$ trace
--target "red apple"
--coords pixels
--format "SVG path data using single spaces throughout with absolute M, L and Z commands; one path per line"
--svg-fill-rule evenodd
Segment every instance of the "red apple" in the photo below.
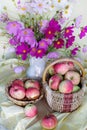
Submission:
M 62 77 L 62 76 L 57 74 L 55 75 L 53 75 L 49 80 L 49 87 L 53 90 L 58 90 L 59 86 L 60 81 L 61 83 Z
M 62 62 L 64 63 L 59 63 L 55 64 L 53 68 L 54 68 L 55 73 L 59 73 L 59 74 L 63 75 L 68 71 L 74 69 L 74 64 L 71 62 Z
M 29 104 L 25 106 L 24 111 L 26 116 L 31 118 L 37 115 L 38 111 L 37 107 L 33 104 Z
M 9 92 L 11 96 L 12 97 L 16 99 L 19 99 L 20 100 L 24 98 L 25 96 L 25 90 L 22 86 L 16 85 L 15 86 L 10 88 Z
M 80 82 L 80 74 L 78 72 L 74 71 L 68 71 L 65 75 L 65 79 L 71 80 L 73 84 L 74 85 L 78 85 Z
M 59 85 L 59 92 L 64 93 L 71 93 L 73 90 L 73 85 L 71 81 L 69 80 L 63 80 Z
M 54 129 L 57 125 L 58 121 L 56 117 L 56 115 L 55 117 L 52 113 L 51 115 L 46 115 L 46 116 L 42 118 L 41 122 L 41 126 L 45 129 L 49 130 Z
M 17 79 L 12 82 L 12 86 L 19 85 L 23 87 L 24 86 L 24 82 L 20 79 Z
M 39 98 L 40 94 L 40 92 L 37 88 L 31 87 L 27 89 L 26 92 L 26 97 L 30 100 L 36 99 Z
M 35 80 L 27 80 L 24 85 L 25 88 L 33 87 L 39 89 L 40 91 L 40 86 L 41 88 L 39 81 Z

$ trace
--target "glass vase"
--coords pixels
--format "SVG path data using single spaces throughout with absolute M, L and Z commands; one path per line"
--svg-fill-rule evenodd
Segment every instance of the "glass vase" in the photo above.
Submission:
M 31 79 L 41 79 L 43 74 L 44 68 L 45 70 L 46 62 L 46 58 L 45 57 L 41 58 L 30 57 L 29 62 L 30 64 L 28 69 L 27 70 L 27 77 Z

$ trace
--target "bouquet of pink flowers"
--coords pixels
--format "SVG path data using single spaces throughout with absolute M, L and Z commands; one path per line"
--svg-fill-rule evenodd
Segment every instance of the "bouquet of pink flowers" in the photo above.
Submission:
M 44 18 L 43 20 L 42 11 L 41 13 L 39 8 L 38 9 L 38 10 L 40 14 L 38 18 L 38 15 L 37 15 L 37 17 L 32 17 L 31 13 L 29 13 L 29 12 L 23 15 L 20 15 L 20 20 L 16 21 L 18 20 L 13 21 L 8 18 L 5 29 L 6 29 L 6 33 L 10 36 L 9 43 L 14 47 L 16 55 L 19 56 L 21 56 L 23 60 L 26 60 L 28 56 L 30 56 L 38 58 L 38 57 L 43 58 L 41 57 L 46 56 L 49 58 L 57 58 L 59 54 L 59 52 L 65 54 L 63 55 L 71 56 L 75 56 L 80 49 L 79 45 L 75 42 L 76 38 L 78 37 L 81 39 L 86 35 L 87 31 L 87 26 L 83 27 L 80 27 L 81 16 L 73 20 L 69 24 L 69 19 L 64 17 L 63 16 L 63 11 L 56 11 L 56 14 L 51 18 Z M 40 4 L 39 7 L 41 7 L 42 7 L 43 3 L 41 5 L 39 2 L 41 1 L 39 1 L 35 3 L 37 4 L 31 2 L 30 5 L 31 8 L 32 6 L 35 12 L 36 8 L 35 4 L 36 6 L 38 3 Z M 80 28 L 77 36 L 75 36 L 75 30 L 79 29 L 77 28 Z M 44 9 L 43 11 L 45 12 L 47 7 L 46 5 Z M 68 7 L 69 6 L 65 6 L 67 10 Z M 46 0 L 45 3 L 43 4 L 46 4 Z M 25 8 L 22 9 L 25 10 Z M 38 13 L 37 12 L 35 13 L 38 14 Z M 33 7 L 34 5 L 35 7 Z M 33 15 L 35 16 L 35 14 Z

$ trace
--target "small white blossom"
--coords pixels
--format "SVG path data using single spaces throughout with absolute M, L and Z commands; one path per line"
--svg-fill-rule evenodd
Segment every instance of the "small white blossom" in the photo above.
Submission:
M 69 18 L 71 16 L 72 10 L 72 6 L 73 5 L 70 4 L 66 5 L 66 6 L 62 11 L 62 16 L 66 18 Z
M 31 2 L 30 5 L 31 6 L 33 10 L 31 11 L 33 11 L 37 14 L 43 15 L 42 14 L 47 12 L 48 12 L 48 11 L 50 7 L 50 3 L 46 0 L 42 1 L 44 0 L 37 0 L 39 1 L 35 0 Z
M 68 3 L 67 0 L 53 0 L 54 7 L 55 5 L 57 9 L 59 9 L 64 8 L 67 4 Z

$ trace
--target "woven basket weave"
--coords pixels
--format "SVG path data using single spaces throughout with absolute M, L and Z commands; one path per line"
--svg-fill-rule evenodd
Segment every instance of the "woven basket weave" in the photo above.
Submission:
M 49 106 L 55 111 L 62 112 L 70 112 L 78 108 L 81 104 L 83 100 L 84 94 L 84 86 L 85 88 L 84 79 L 83 81 L 85 74 L 84 69 L 82 65 L 77 61 L 73 59 L 67 58 L 62 58 L 64 59 L 59 59 L 53 62 L 49 65 L 47 66 L 43 74 L 43 78 L 42 81 L 43 79 L 43 84 L 45 92 L 45 97 Z M 50 88 L 48 85 L 47 80 L 48 76 L 48 72 L 49 68 L 57 63 L 61 63 L 59 62 L 72 62 L 77 66 L 78 66 L 80 74 L 81 74 L 81 82 L 82 80 L 81 84 L 82 86 L 80 90 L 74 93 L 66 94 L 65 94 L 58 92 L 54 91 L 51 89 Z

